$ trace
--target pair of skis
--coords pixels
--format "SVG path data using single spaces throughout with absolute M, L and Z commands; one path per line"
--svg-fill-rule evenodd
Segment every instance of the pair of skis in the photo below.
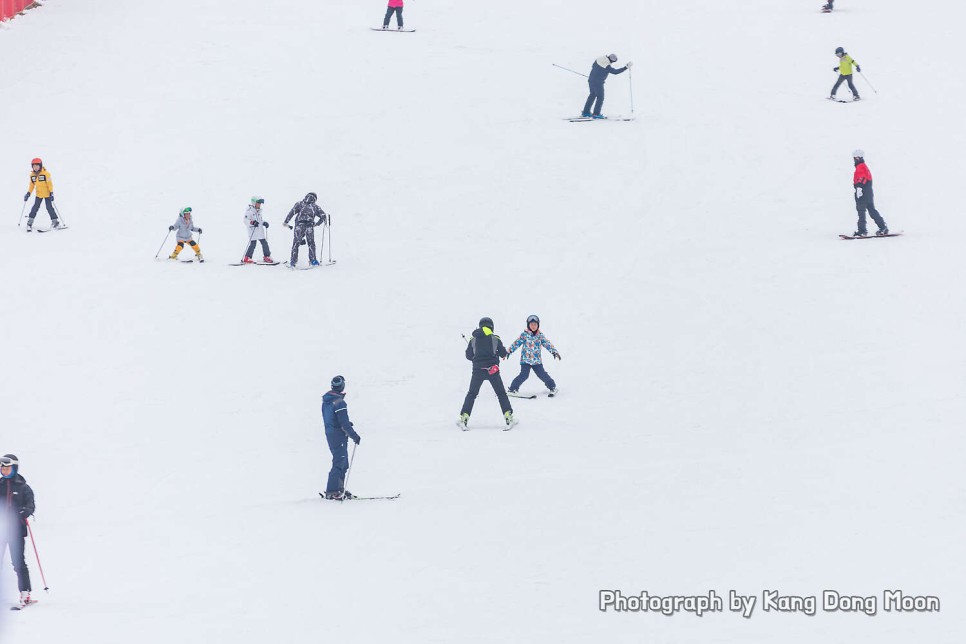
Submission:
M 293 267 L 288 260 L 281 263 L 292 270 L 312 270 L 336 264 L 336 261 L 332 260 L 324 263 L 319 263 L 318 265 L 300 266 L 297 265 Z
M 15 611 L 19 611 L 24 609 L 29 606 L 39 603 L 39 600 L 30 599 L 29 601 L 22 605 L 18 604 L 10 607 L 10 610 Z
M 29 228 L 25 231 L 28 233 L 32 232 L 43 233 L 65 230 L 69 227 L 64 225 L 63 225 L 56 228 L 35 228 L 37 229 Z
M 280 262 L 239 262 L 237 263 L 230 263 L 229 266 L 244 266 L 248 265 L 259 266 L 277 266 L 283 264 Z
M 368 500 L 393 500 L 401 497 L 401 492 L 394 495 L 380 496 L 354 496 L 343 499 L 327 499 L 324 492 L 319 492 L 320 497 L 324 500 L 343 501 Z
M 513 393 L 507 392 L 508 396 L 517 398 L 526 399 L 536 399 L 538 394 L 529 394 Z M 547 391 L 547 397 L 551 398 L 555 397 L 556 393 Z
M 387 32 L 406 33 L 410 33 L 415 32 L 415 29 L 408 29 L 396 27 L 397 28 L 389 28 L 375 27 L 370 29 L 374 31 Z
M 571 122 L 580 122 L 603 121 L 622 122 L 633 121 L 637 118 L 634 116 L 627 116 L 617 115 L 615 116 L 611 116 L 599 118 L 581 116 L 573 117 L 568 117 L 564 120 Z

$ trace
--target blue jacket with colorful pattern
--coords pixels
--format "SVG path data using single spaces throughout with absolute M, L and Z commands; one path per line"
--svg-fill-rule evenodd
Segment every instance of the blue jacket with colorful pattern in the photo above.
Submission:
M 555 348 L 539 329 L 536 334 L 532 333 L 527 329 L 521 333 L 519 337 L 508 347 L 508 353 L 512 354 L 517 348 L 522 347 L 520 360 L 521 364 L 537 365 L 542 364 L 541 351 L 541 347 L 545 347 L 552 355 L 556 355 L 557 352 Z

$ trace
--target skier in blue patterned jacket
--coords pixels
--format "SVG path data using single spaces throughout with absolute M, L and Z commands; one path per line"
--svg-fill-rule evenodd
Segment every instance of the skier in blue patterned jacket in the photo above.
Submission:
M 349 419 L 345 397 L 345 378 L 338 375 L 331 380 L 331 389 L 323 397 L 322 412 L 325 428 L 326 439 L 332 454 L 332 465 L 328 478 L 325 494 L 326 499 L 337 499 L 352 498 L 352 494 L 343 488 L 349 465 L 347 442 L 350 438 L 357 446 L 362 439 L 353 427 L 353 423 Z
M 528 379 L 532 369 L 553 395 L 557 392 L 556 384 L 544 368 L 542 362 L 541 347 L 545 347 L 555 359 L 560 360 L 561 356 L 559 352 L 540 330 L 540 321 L 538 316 L 532 315 L 527 318 L 527 327 L 513 343 L 508 347 L 508 356 L 514 352 L 517 348 L 521 348 L 521 373 L 510 383 L 509 394 L 516 394 L 520 386 Z

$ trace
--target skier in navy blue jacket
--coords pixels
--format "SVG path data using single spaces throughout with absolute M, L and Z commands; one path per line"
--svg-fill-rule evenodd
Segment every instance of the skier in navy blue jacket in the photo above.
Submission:
M 324 498 L 340 500 L 352 497 L 351 493 L 344 489 L 344 483 L 349 465 L 347 442 L 349 438 L 357 445 L 362 441 L 349 419 L 345 397 L 345 379 L 337 374 L 330 382 L 331 390 L 323 396 L 322 412 L 326 437 L 332 456 L 332 467 L 329 474 Z
M 11 562 L 17 575 L 20 598 L 18 608 L 22 608 L 34 601 L 30 599 L 31 585 L 29 574 L 25 559 L 25 542 L 28 535 L 27 519 L 35 512 L 34 492 L 23 476 L 19 474 L 19 463 L 15 454 L 5 454 L 0 460 L 0 558 L 3 558 L 4 550 L 9 549 Z
M 581 115 L 582 117 L 607 118 L 600 115 L 604 99 L 604 84 L 609 74 L 620 74 L 632 67 L 633 63 L 629 61 L 626 66 L 615 70 L 610 64 L 617 61 L 618 57 L 613 53 L 606 56 L 602 56 L 595 60 L 588 78 L 590 92 Z

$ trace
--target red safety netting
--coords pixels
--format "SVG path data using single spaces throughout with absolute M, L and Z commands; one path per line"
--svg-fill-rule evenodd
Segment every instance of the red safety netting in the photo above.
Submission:
M 26 7 L 33 3 L 34 0 L 0 0 L 0 20 L 5 20 L 10 18 L 22 11 Z

